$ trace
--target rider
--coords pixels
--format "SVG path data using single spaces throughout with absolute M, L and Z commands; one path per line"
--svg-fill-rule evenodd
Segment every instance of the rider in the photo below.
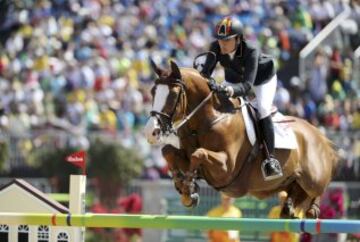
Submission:
M 272 180 L 282 176 L 282 170 L 279 161 L 273 157 L 274 147 L 274 130 L 271 115 L 271 110 L 277 84 L 277 76 L 272 57 L 263 54 L 243 38 L 243 25 L 239 20 L 232 16 L 222 18 L 216 26 L 214 35 L 216 39 L 210 46 L 210 52 L 213 52 L 213 59 L 208 54 L 203 68 L 200 72 L 205 77 L 209 79 L 218 61 L 224 67 L 225 75 L 225 84 L 217 84 L 211 81 L 209 85 L 214 92 L 227 97 L 237 97 L 246 96 L 253 86 L 256 97 L 259 120 L 259 124 L 267 150 L 266 154 L 267 158 L 261 163 L 262 170 L 265 180 Z

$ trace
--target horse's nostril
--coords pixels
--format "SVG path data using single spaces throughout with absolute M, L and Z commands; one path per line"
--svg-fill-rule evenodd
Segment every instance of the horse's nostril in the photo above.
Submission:
M 158 136 L 160 133 L 160 129 L 156 128 L 153 132 L 152 135 L 154 136 Z

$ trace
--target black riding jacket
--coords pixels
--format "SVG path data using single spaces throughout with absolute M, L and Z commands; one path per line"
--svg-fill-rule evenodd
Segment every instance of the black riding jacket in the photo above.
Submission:
M 234 97 L 247 95 L 253 84 L 254 86 L 261 85 L 269 81 L 276 73 L 273 58 L 260 52 L 257 48 L 249 44 L 247 41 L 241 40 L 241 44 L 239 44 L 232 60 L 229 54 L 221 54 L 218 41 L 211 42 L 210 50 L 216 54 L 216 62 L 213 66 L 208 57 L 205 63 L 201 74 L 209 78 L 215 68 L 217 61 L 224 67 L 225 75 L 225 80 L 236 85 L 232 85 L 234 89 Z

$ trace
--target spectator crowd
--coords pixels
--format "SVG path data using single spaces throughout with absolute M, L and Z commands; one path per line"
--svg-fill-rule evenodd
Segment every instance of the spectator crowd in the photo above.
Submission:
M 49 126 L 61 127 L 66 130 L 86 134 L 100 132 L 117 136 L 126 147 L 138 147 L 145 158 L 146 171 L 143 176 L 154 179 L 165 174 L 163 168 L 165 164 L 158 149 L 151 149 L 144 139 L 141 129 L 147 119 L 151 106 L 150 88 L 154 79 L 148 61 L 150 56 L 158 63 L 166 66 L 169 58 L 173 58 L 182 66 L 192 66 L 193 57 L 206 50 L 212 39 L 213 24 L 224 15 L 235 14 L 245 25 L 244 36 L 275 57 L 278 70 L 282 71 L 298 57 L 299 51 L 337 15 L 347 9 L 354 12 L 354 19 L 351 23 L 352 28 L 345 29 L 351 37 L 349 46 L 355 48 L 360 45 L 357 27 L 359 22 L 360 10 L 359 1 L 334 0 L 330 1 L 312 0 L 267 1 L 263 0 L 171 0 L 117 0 L 28 0 L 12 2 L 4 20 L 0 25 L 0 127 L 11 134 L 18 135 Z M 304 118 L 319 127 L 329 130 L 351 131 L 360 129 L 360 106 L 359 91 L 353 73 L 353 49 L 324 46 L 316 52 L 311 70 L 306 81 L 300 80 L 296 72 L 292 78 L 283 79 L 279 82 L 275 103 L 282 112 Z M 221 79 L 221 72 L 215 71 L 215 76 Z

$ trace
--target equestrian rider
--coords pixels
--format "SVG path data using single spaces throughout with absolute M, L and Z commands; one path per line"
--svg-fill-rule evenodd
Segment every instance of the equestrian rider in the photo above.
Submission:
M 261 166 L 265 180 L 272 180 L 282 176 L 282 170 L 279 161 L 273 157 L 274 147 L 274 130 L 271 115 L 271 110 L 277 84 L 277 79 L 273 58 L 262 53 L 255 47 L 245 40 L 243 36 L 243 25 L 239 20 L 231 16 L 223 18 L 216 26 L 214 35 L 216 39 L 210 46 L 210 52 L 214 53 L 216 57 L 215 61 L 211 59 L 208 55 L 202 70 L 200 72 L 206 79 L 210 77 L 218 61 L 224 69 L 225 75 L 225 84 L 217 84 L 210 81 L 209 87 L 216 93 L 228 97 L 237 97 L 246 96 L 253 86 L 256 97 L 259 120 L 259 124 L 262 134 L 263 140 L 267 148 L 266 157 Z

